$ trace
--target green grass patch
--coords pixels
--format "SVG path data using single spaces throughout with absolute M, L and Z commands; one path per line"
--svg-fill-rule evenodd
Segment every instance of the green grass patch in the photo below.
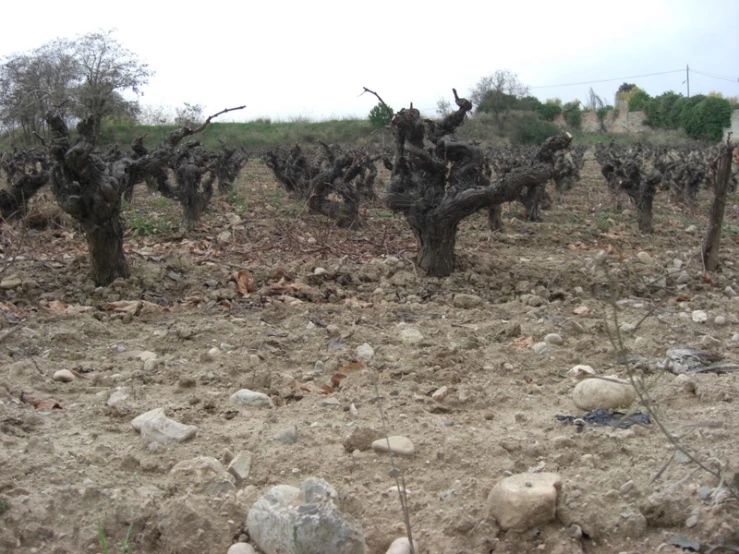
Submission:
M 175 228 L 171 221 L 148 214 L 144 214 L 130 211 L 126 221 L 127 227 L 131 232 L 133 236 L 146 236 L 158 233 L 166 233 L 173 232 Z

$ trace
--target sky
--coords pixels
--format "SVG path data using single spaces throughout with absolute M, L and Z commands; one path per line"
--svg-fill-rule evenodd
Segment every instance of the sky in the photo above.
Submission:
M 412 103 L 427 116 L 434 116 L 439 98 L 453 102 L 452 87 L 465 96 L 480 78 L 499 69 L 512 71 L 542 101 L 548 98 L 586 101 L 590 87 L 609 104 L 622 81 L 633 82 L 653 96 L 669 90 L 686 93 L 686 66 L 690 66 L 690 95 L 718 91 L 729 97 L 739 95 L 739 0 L 621 0 L 617 2 L 529 0 L 438 3 L 418 0 L 372 1 L 293 0 L 180 2 L 128 0 L 120 4 L 73 0 L 14 2 L 4 9 L 6 24 L 0 34 L 0 57 L 33 49 L 58 37 L 71 38 L 90 32 L 115 29 L 114 37 L 155 71 L 139 100 L 145 105 L 173 109 L 186 103 L 203 105 L 205 115 L 245 103 L 246 109 L 219 119 L 240 121 L 264 117 L 284 121 L 306 118 L 316 120 L 366 116 L 377 100 L 361 93 L 364 86 L 378 92 L 395 111 Z

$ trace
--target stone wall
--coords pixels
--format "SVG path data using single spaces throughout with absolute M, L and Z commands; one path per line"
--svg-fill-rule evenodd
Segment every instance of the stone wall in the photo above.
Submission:
M 731 116 L 731 122 L 729 127 L 724 130 L 723 140 L 726 140 L 728 133 L 731 132 L 732 134 L 732 141 L 735 142 L 739 139 L 739 110 L 733 110 Z
M 647 117 L 645 112 L 641 111 L 636 111 L 630 112 L 625 104 L 620 104 L 617 109 L 608 111 L 603 122 L 603 130 L 595 112 L 582 112 L 581 131 L 588 133 L 608 132 L 614 134 L 647 134 L 653 132 L 652 128 L 645 124 Z M 555 122 L 562 127 L 567 126 L 561 113 L 555 117 Z

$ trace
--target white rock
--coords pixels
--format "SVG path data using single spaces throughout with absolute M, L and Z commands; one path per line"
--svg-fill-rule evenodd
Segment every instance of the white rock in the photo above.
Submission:
M 132 425 L 136 430 L 140 432 L 142 438 L 147 444 L 154 443 L 162 445 L 166 445 L 176 442 L 182 442 L 192 438 L 197 434 L 198 427 L 191 425 L 184 425 L 166 417 L 162 408 L 158 408 L 140 415 L 132 421 Z
M 313 270 L 313 274 L 318 276 L 319 275 L 323 275 L 327 273 L 327 271 L 325 268 L 321 267 L 317 267 Z
M 355 348 L 355 354 L 358 360 L 366 363 L 369 362 L 373 359 L 375 353 L 373 347 L 366 343 L 364 343 Z
M 545 354 L 549 352 L 549 348 L 546 342 L 539 342 L 532 345 L 531 348 L 537 355 L 541 355 Z
M 702 310 L 694 310 L 691 314 L 691 318 L 693 322 L 698 323 L 704 323 L 707 321 L 708 317 L 706 312 Z
M 143 352 L 139 353 L 137 357 L 140 361 L 145 362 L 148 360 L 156 360 L 157 357 L 155 353 L 150 351 L 141 351 Z
M 159 416 L 164 416 L 164 408 L 156 408 L 139 415 L 133 419 L 131 423 L 132 427 L 138 432 L 140 432 L 142 426 L 145 421 L 153 419 Z
M 580 409 L 586 411 L 591 411 L 600 408 L 606 410 L 629 406 L 635 401 L 636 395 L 636 391 L 630 383 L 614 378 L 589 378 L 578 383 L 572 393 L 572 399 L 575 405 Z
M 443 400 L 448 394 L 449 390 L 447 386 L 442 386 L 434 392 L 431 396 L 433 400 L 439 401 Z
M 117 387 L 111 394 L 107 401 L 106 400 L 106 405 L 110 407 L 118 407 L 122 405 L 130 399 L 130 394 L 131 392 L 129 387 Z
M 469 309 L 479 306 L 484 302 L 480 296 L 472 294 L 459 293 L 454 296 L 453 302 L 453 306 L 457 308 L 464 309 Z
M 492 489 L 487 500 L 490 513 L 497 521 L 500 527 L 504 530 L 524 531 L 547 523 L 555 519 L 558 493 L 561 487 L 561 480 L 559 474 L 542 472 L 518 474 L 505 478 Z
M 248 543 L 239 542 L 241 543 L 235 543 L 228 548 L 227 554 L 255 554 L 253 547 Z
M 386 552 L 386 554 L 411 554 L 410 542 L 407 537 L 401 537 L 394 540 Z M 418 542 L 414 538 L 413 543 L 416 554 L 421 554 L 421 549 Z
M 682 271 L 676 280 L 677 284 L 687 284 L 690 280 L 691 279 L 689 273 L 686 271 Z
M 683 261 L 681 259 L 675 258 L 672 263 L 673 263 L 673 267 L 676 269 L 681 269 L 683 265 Z
M 252 458 L 252 453 L 248 451 L 241 451 L 229 464 L 227 470 L 231 475 L 233 475 L 238 483 L 247 479 L 250 473 Z
M 144 361 L 143 366 L 143 370 L 146 372 L 152 372 L 158 365 L 158 360 L 155 358 L 149 358 Z
M 0 281 L 0 289 L 8 290 L 16 288 L 22 286 L 22 280 L 14 275 L 5 278 Z
M 544 340 L 547 344 L 556 345 L 561 345 L 565 342 L 564 341 L 561 335 L 554 333 L 549 333 L 551 334 L 547 334 L 544 338 Z
M 720 340 L 710 335 L 703 335 L 700 340 L 701 345 L 709 347 L 716 347 L 722 344 Z
M 411 327 L 406 327 L 401 330 L 400 335 L 401 341 L 406 344 L 413 344 L 423 341 L 424 337 L 419 330 Z
M 411 456 L 415 453 L 415 448 L 411 440 L 402 436 L 390 436 L 390 437 L 378 439 L 372 442 L 372 448 L 375 452 L 382 453 L 391 452 L 403 456 Z
M 224 231 L 220 233 L 219 233 L 217 237 L 217 239 L 218 243 L 223 244 L 227 244 L 231 242 L 232 238 L 232 233 L 228 231 Z
M 717 326 L 722 326 L 726 325 L 726 317 L 721 315 L 714 317 L 714 325 Z
M 651 264 L 653 261 L 651 257 L 647 252 L 641 251 L 637 254 L 637 259 L 642 263 L 647 264 Z
M 732 298 L 737 296 L 737 294 L 731 286 L 727 286 L 724 290 L 724 294 L 728 297 Z
M 697 227 L 694 225 L 689 225 L 689 226 L 685 228 L 685 232 L 688 233 L 694 233 L 697 231 Z
M 247 515 L 247 525 L 252 541 L 266 554 L 365 554 L 367 549 L 361 528 L 350 518 L 341 514 L 334 502 L 337 493 L 327 482 L 311 477 L 303 482 L 300 489 L 282 484 L 272 488 L 252 506 Z
M 238 225 L 242 223 L 243 221 L 241 217 L 237 214 L 233 213 L 227 213 L 226 217 L 230 225 Z
M 241 407 L 263 407 L 274 408 L 274 405 L 271 399 L 266 394 L 249 390 L 250 389 L 241 389 L 230 396 L 229 401 L 230 404 Z
M 739 333 L 736 333 L 732 335 L 731 340 L 733 342 L 739 342 Z
M 280 430 L 275 434 L 273 438 L 279 442 L 289 445 L 297 442 L 298 437 L 297 426 L 291 426 Z
M 574 381 L 579 381 L 585 378 L 596 374 L 595 370 L 591 366 L 587 365 L 574 365 L 567 373 L 569 378 Z
M 195 458 L 178 462 L 169 472 L 170 489 L 180 492 L 186 491 L 211 495 L 216 495 L 235 491 L 234 478 L 226 472 L 221 463 L 215 458 L 204 456 L 200 456 Z
M 636 329 L 636 324 L 635 324 L 628 322 L 624 322 L 619 325 L 619 329 L 622 333 L 627 334 L 633 333 Z
M 72 372 L 66 369 L 62 369 L 55 372 L 53 375 L 52 379 L 55 381 L 66 383 L 73 381 L 76 377 Z

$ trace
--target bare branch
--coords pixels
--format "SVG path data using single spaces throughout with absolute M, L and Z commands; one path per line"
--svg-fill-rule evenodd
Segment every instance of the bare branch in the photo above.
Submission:
M 360 96 L 366 93 L 369 93 L 375 96 L 383 106 L 390 113 L 391 109 L 384 101 L 379 95 L 378 93 L 367 88 L 368 87 L 363 87 L 363 92 L 358 96 Z M 411 103 L 411 107 L 412 109 L 412 105 Z

